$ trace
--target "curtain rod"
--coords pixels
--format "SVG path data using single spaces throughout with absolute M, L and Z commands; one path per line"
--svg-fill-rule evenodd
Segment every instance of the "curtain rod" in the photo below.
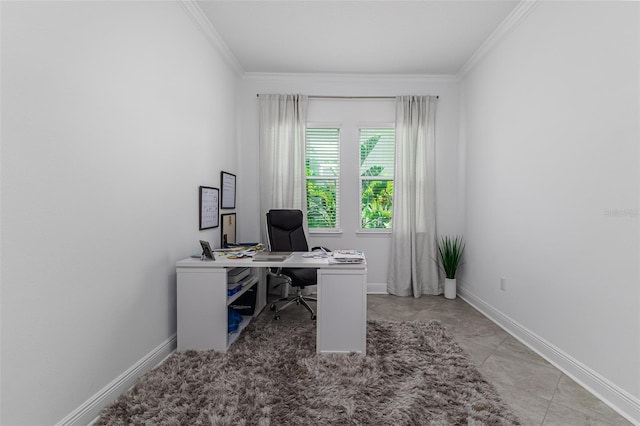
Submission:
M 308 98 L 311 99 L 395 99 L 397 96 L 339 96 L 319 95 L 309 95 Z M 439 99 L 439 96 L 436 96 L 436 99 Z M 259 97 L 259 93 L 255 96 Z
M 312 95 L 307 96 L 311 99 L 395 99 L 395 96 L 345 96 L 313 95 Z

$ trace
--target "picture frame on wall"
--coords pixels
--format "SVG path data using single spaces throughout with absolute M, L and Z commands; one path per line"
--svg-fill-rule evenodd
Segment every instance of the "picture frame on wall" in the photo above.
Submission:
M 227 214 L 222 214 L 221 217 L 222 224 L 221 229 L 221 237 L 222 247 L 226 248 L 228 244 L 237 244 L 236 235 L 236 213 L 229 213 Z
M 219 227 L 219 189 L 214 187 L 200 186 L 199 189 L 199 229 L 202 230 Z
M 236 175 L 234 174 L 223 171 L 221 171 L 221 186 L 222 190 L 221 207 L 223 209 L 235 209 L 236 205 Z

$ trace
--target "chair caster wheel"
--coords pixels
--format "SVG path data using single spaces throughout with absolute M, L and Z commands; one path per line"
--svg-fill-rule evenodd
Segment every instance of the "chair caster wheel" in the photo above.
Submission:
M 270 310 L 274 311 L 276 309 L 276 305 L 275 304 L 271 304 L 273 305 L 270 305 Z
M 311 316 L 311 320 L 316 320 L 316 314 L 312 314 Z
M 279 315 L 275 315 L 274 319 L 276 320 L 280 320 L 280 316 Z

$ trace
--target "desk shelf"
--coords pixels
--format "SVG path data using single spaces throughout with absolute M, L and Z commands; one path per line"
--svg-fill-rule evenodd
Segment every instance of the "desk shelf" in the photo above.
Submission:
M 248 290 L 254 286 L 259 281 L 259 277 L 255 274 L 252 274 L 243 281 L 242 289 L 236 293 L 232 295 L 227 297 L 227 306 L 231 305 L 231 304 L 241 296 Z
M 231 266 L 223 266 L 215 262 L 206 262 L 198 263 L 188 262 L 186 267 L 181 267 L 180 261 L 176 267 L 177 277 L 177 351 L 192 350 L 208 350 L 212 349 L 221 352 L 225 352 L 255 316 L 259 314 L 266 305 L 266 275 L 263 268 L 251 267 L 249 275 L 242 280 L 243 286 L 241 290 L 231 296 L 227 296 L 228 278 L 227 273 Z M 253 315 L 244 317 L 242 322 L 234 333 L 228 333 L 228 308 L 244 294 L 255 286 L 256 292 L 256 303 Z

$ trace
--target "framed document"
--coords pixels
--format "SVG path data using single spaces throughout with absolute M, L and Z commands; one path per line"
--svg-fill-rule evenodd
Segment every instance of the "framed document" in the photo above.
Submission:
M 228 214 L 222 214 L 221 217 L 222 218 L 221 235 L 222 247 L 225 248 L 227 244 L 236 244 L 236 213 L 230 213 Z
M 236 175 L 227 172 L 221 171 L 221 184 L 222 190 L 221 209 L 235 209 L 236 183 Z
M 199 230 L 214 228 L 219 226 L 219 189 L 211 187 L 199 186 Z
M 200 260 L 204 260 L 204 258 L 209 258 L 207 259 L 215 260 L 214 254 L 212 249 L 210 245 L 207 241 L 200 240 L 200 243 L 203 250 L 202 255 L 202 259 Z

